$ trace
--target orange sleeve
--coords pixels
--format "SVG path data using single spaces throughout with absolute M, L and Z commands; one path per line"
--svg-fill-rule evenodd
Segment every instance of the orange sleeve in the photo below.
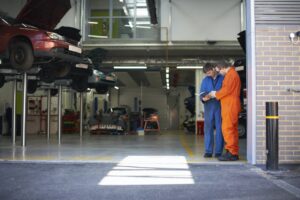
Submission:
M 219 100 L 228 95 L 232 93 L 238 82 L 238 81 L 234 75 L 234 74 L 229 73 L 226 75 L 228 75 L 227 77 L 225 76 L 222 87 L 219 91 L 216 92 L 216 98 Z

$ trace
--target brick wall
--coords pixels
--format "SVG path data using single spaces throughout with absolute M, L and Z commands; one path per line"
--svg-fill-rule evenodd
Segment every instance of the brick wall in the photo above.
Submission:
M 258 25 L 256 27 L 256 70 L 257 86 L 256 90 L 257 100 L 257 129 L 257 163 L 261 164 L 265 163 L 266 157 L 265 153 L 266 145 L 265 137 L 266 133 L 265 116 L 265 102 L 270 101 L 278 101 L 279 107 L 279 163 L 300 163 L 300 93 L 288 92 L 286 88 L 296 88 L 300 89 L 300 41 L 296 44 L 292 45 L 289 38 L 289 34 L 292 32 L 300 31 L 300 26 Z

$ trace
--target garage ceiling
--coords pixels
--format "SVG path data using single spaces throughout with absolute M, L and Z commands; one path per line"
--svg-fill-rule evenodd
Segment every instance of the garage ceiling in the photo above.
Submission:
M 244 54 L 238 42 L 223 42 L 209 43 L 204 42 L 184 43 L 179 42 L 166 45 L 165 43 L 151 43 L 147 42 L 137 43 L 131 43 L 113 44 L 109 43 L 105 44 L 101 44 L 101 48 L 106 51 L 105 56 L 101 56 L 102 62 L 99 67 L 107 71 L 112 71 L 116 73 L 119 81 L 118 86 L 134 87 L 139 87 L 141 84 L 146 87 L 155 87 L 160 88 L 165 87 L 165 69 L 167 65 L 170 69 L 170 87 L 194 85 L 195 77 L 195 70 L 177 70 L 175 66 L 184 65 L 194 66 L 198 65 L 202 66 L 207 62 L 215 62 L 226 59 L 234 59 L 244 57 Z M 146 65 L 149 69 L 136 71 L 131 70 L 115 71 L 112 66 L 123 66 L 127 66 Z M 100 44 L 92 43 L 87 41 L 84 45 L 85 50 L 88 51 L 100 46 Z

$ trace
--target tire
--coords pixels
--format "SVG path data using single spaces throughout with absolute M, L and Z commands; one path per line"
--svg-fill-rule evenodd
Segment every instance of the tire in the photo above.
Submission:
M 49 83 L 51 83 L 55 81 L 55 77 L 52 70 L 51 69 L 47 67 L 47 68 L 40 69 L 42 70 L 39 73 L 40 78 L 42 82 Z
M 33 51 L 30 44 L 26 42 L 22 41 L 16 41 L 12 43 L 10 47 L 10 53 L 9 60 L 10 58 L 10 63 L 14 69 L 15 69 L 18 71 L 25 71 L 31 68 L 33 64 L 34 60 Z
M 2 88 L 4 86 L 5 82 L 5 78 L 1 73 L 0 76 L 0 88 Z
M 32 94 L 36 92 L 38 85 L 36 80 L 28 80 L 27 91 L 29 94 Z
M 239 138 L 246 138 L 247 132 L 247 128 L 245 122 L 240 122 L 238 125 L 238 130 Z
M 86 77 L 73 77 L 72 83 L 71 85 L 72 89 L 73 89 L 78 92 L 85 92 L 87 90 L 88 86 L 88 78 Z
M 97 87 L 95 88 L 97 93 L 99 94 L 103 94 L 107 93 L 109 89 L 108 86 L 104 85 L 97 85 L 99 86 L 95 86 Z
M 55 66 L 53 70 L 53 74 L 55 78 L 63 78 L 69 75 L 71 71 L 71 65 L 66 63 L 58 63 L 60 64 L 55 64 Z

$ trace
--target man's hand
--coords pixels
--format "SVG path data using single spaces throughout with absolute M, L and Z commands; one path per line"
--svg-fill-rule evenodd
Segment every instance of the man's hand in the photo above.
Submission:
M 202 98 L 203 101 L 207 101 L 211 99 L 210 95 L 207 95 Z
M 209 94 L 209 95 L 211 98 L 215 98 L 216 96 L 216 91 L 211 91 Z

